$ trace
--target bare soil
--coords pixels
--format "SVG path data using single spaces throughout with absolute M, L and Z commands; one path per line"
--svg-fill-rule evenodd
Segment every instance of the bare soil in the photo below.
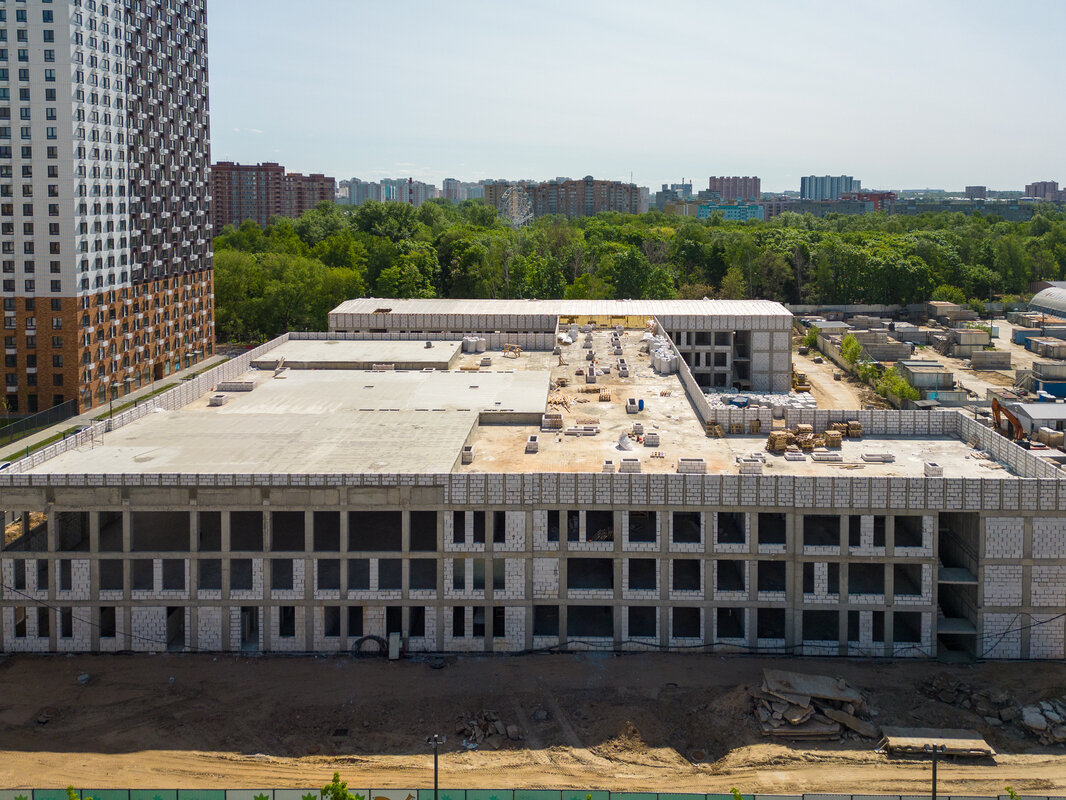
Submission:
M 1066 794 L 1066 749 L 1041 746 L 1012 727 L 991 728 L 977 715 L 922 695 L 918 688 L 941 672 L 968 684 L 1005 690 L 1024 703 L 1064 694 L 1066 667 L 1063 663 L 988 663 L 970 667 L 921 662 L 876 662 L 679 655 L 557 655 L 449 658 L 443 670 L 415 661 L 391 663 L 376 659 L 186 655 L 8 657 L 0 666 L 0 787 L 52 786 L 221 788 L 321 786 L 336 769 L 353 787 L 412 788 L 432 786 L 432 757 L 423 739 L 436 731 L 449 737 L 441 756 L 441 786 L 461 788 L 558 788 L 722 792 L 735 785 L 744 792 L 926 793 L 929 780 L 928 763 L 878 755 L 873 741 L 854 738 L 830 743 L 771 743 L 762 737 L 752 719 L 747 687 L 761 681 L 761 669 L 768 666 L 843 677 L 869 697 L 880 724 L 974 728 L 999 752 L 995 760 L 945 762 L 938 775 L 941 793 L 998 795 L 1008 784 L 1022 794 Z M 490 708 L 523 731 L 522 741 L 504 741 L 500 749 L 465 750 L 454 732 L 456 716 Z M 84 671 L 91 677 L 84 687 L 75 678 Z

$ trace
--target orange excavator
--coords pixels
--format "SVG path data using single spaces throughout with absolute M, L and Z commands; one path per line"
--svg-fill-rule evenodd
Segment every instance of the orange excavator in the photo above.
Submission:
M 1006 436 L 1002 429 L 1002 418 L 1006 418 L 1011 428 L 1011 433 L 1010 438 L 1014 441 L 1018 441 L 1025 438 L 1025 432 L 1023 427 L 1016 415 L 999 402 L 998 398 L 993 398 L 991 409 L 996 430 Z

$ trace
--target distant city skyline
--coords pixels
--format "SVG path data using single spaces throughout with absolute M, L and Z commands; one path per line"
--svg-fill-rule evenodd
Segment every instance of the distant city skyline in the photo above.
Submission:
M 779 0 L 748 4 L 590 0 L 577 4 L 546 0 L 517 4 L 480 1 L 373 3 L 363 0 L 314 0 L 295 13 L 291 2 L 260 0 L 253 15 L 237 0 L 213 0 L 209 9 L 213 159 L 243 162 L 278 161 L 293 170 L 367 179 L 406 176 L 440 185 L 443 179 L 583 177 L 587 175 L 654 186 L 715 175 L 760 175 L 765 191 L 798 190 L 802 175 L 857 174 L 870 189 L 920 186 L 1019 189 L 1032 181 L 1065 179 L 1058 133 L 1066 124 L 1066 107 L 1057 102 L 1066 2 L 1034 0 L 1019 7 L 983 0 L 906 1 L 885 5 L 826 0 L 797 4 Z

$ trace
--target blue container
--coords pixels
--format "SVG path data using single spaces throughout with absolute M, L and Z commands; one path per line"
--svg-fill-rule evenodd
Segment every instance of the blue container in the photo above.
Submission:
M 730 402 L 730 404 L 736 407 L 741 408 L 746 408 L 749 403 L 749 399 L 746 397 L 734 397 Z
M 638 410 L 643 412 L 644 408 L 644 400 L 642 399 L 638 399 Z

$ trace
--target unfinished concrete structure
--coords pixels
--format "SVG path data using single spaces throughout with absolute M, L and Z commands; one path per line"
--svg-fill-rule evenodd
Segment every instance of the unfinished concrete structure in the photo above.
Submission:
M 1063 658 L 1066 629 L 1066 486 L 1059 466 L 1019 447 L 962 412 L 786 410 L 784 423 L 824 430 L 834 421 L 857 421 L 863 433 L 826 452 L 766 454 L 766 433 L 779 424 L 768 409 L 712 408 L 660 322 L 641 319 L 636 330 L 586 326 L 573 344 L 506 357 L 499 351 L 453 353 L 454 339 L 419 328 L 416 347 L 381 337 L 382 359 L 365 368 L 367 334 L 288 334 L 116 417 L 16 462 L 0 474 L 0 504 L 9 514 L 1 559 L 0 636 L 5 651 L 237 650 L 342 652 L 396 631 L 410 651 L 519 651 L 535 648 L 705 648 L 710 651 L 925 657 Z M 678 370 L 652 368 L 669 362 L 672 351 Z
M 618 325 L 632 329 L 644 329 L 646 321 L 655 319 L 671 338 L 700 387 L 787 392 L 791 379 L 790 313 L 778 303 L 767 301 L 685 300 L 478 300 L 361 298 L 344 302 L 329 314 L 329 331 L 384 338 L 441 338 L 484 337 L 488 348 L 498 350 L 506 343 L 515 343 L 526 349 L 552 349 L 559 331 L 590 322 L 606 329 Z

